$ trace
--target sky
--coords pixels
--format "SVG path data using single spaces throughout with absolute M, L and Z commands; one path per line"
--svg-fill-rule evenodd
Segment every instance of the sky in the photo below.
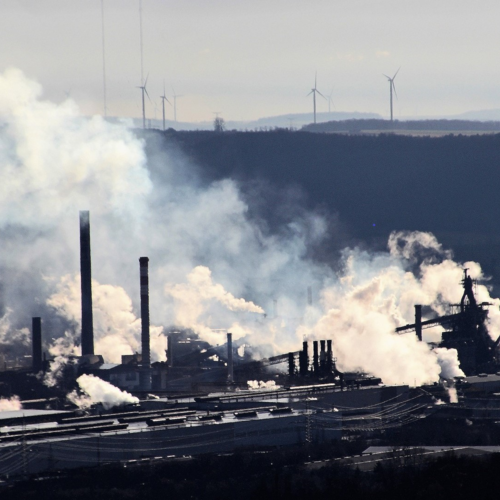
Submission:
M 394 105 L 394 118 L 454 115 L 468 111 L 500 108 L 500 1 L 491 0 L 274 0 L 103 0 L 107 109 L 108 116 L 137 117 L 142 115 L 141 90 L 140 6 L 142 2 L 142 69 L 152 103 L 147 101 L 147 118 L 161 118 L 161 98 L 164 82 L 167 99 L 177 95 L 177 120 L 182 121 L 212 121 L 218 112 L 226 120 L 252 120 L 267 116 L 312 112 L 312 96 L 307 96 L 313 86 L 316 72 L 318 90 L 333 99 L 332 111 L 380 113 L 383 117 L 389 117 L 389 84 L 383 73 L 391 76 L 401 67 L 395 81 L 397 96 Z M 14 65 L 43 86 L 45 99 L 59 102 L 71 97 L 86 115 L 104 114 L 101 0 L 2 0 L 0 10 L 0 72 Z M 318 112 L 328 112 L 328 101 L 319 97 Z M 166 105 L 167 119 L 173 119 L 173 107 Z

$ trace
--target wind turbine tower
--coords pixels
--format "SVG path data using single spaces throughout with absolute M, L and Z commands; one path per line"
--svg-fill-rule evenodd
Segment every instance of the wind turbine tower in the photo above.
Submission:
M 306 95 L 310 96 L 309 95 L 313 94 L 313 108 L 314 120 L 314 124 L 316 124 L 316 94 L 318 94 L 324 98 L 325 99 L 327 98 L 317 90 L 317 74 L 315 74 L 315 81 L 314 88 L 312 88 L 310 93 Z
M 331 104 L 333 104 L 332 96 L 334 91 L 334 89 L 333 88 L 331 92 L 328 96 L 328 113 L 331 114 Z
M 136 87 L 142 90 L 142 104 L 143 124 L 143 128 L 146 129 L 146 122 L 145 101 L 145 95 L 147 95 L 148 99 L 151 100 L 147 91 L 146 86 L 148 78 L 147 76 L 146 79 L 143 85 Z
M 390 86 L 390 121 L 393 122 L 393 91 L 396 98 L 397 96 L 394 81 L 400 69 L 400 67 L 396 72 L 392 78 L 384 74 L 384 76 L 388 79 Z
M 165 101 L 169 103 L 170 105 L 170 101 L 167 98 L 165 94 L 165 82 L 164 85 L 164 91 L 162 96 L 159 97 L 162 99 L 162 107 L 163 125 L 163 131 L 165 131 Z
M 177 122 L 177 106 L 176 104 L 177 98 L 184 97 L 181 95 L 177 95 L 176 96 L 175 91 L 172 87 L 173 93 L 173 99 L 174 105 L 173 103 L 174 111 L 174 121 Z

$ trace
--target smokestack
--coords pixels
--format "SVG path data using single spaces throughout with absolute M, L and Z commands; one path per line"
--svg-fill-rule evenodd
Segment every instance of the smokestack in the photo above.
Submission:
M 419 341 L 422 341 L 422 305 L 415 305 L 415 329 L 417 337 Z
M 41 321 L 41 317 L 33 317 L 32 320 L 32 367 L 34 372 L 37 373 L 42 370 L 42 344 Z
M 80 258 L 81 280 L 81 299 L 82 321 L 81 347 L 82 351 L 82 355 L 94 355 L 93 326 L 92 297 L 91 274 L 91 258 L 90 235 L 90 226 L 89 211 L 79 211 L 80 223 Z
M 327 341 L 327 371 L 329 375 L 332 372 L 333 364 L 332 341 L 333 340 L 329 339 Z
M 172 335 L 168 335 L 167 340 L 167 356 L 168 366 L 169 368 L 173 368 L 174 363 L 173 344 L 173 339 Z
M 315 374 L 317 375 L 319 371 L 319 365 L 318 346 L 318 341 L 313 341 L 313 369 Z
M 141 390 L 147 391 L 151 389 L 150 355 L 150 329 L 149 306 L 149 288 L 148 267 L 149 257 L 139 257 L 140 269 L 140 287 L 141 309 L 141 325 L 142 365 L 142 369 L 140 373 L 140 380 Z
M 326 341 L 324 340 L 320 340 L 320 368 L 322 373 L 325 371 L 326 367 L 326 348 L 325 350 L 326 345 Z
M 289 378 L 291 379 L 294 377 L 295 373 L 295 365 L 294 354 L 293 352 L 289 352 L 288 357 L 288 364 Z
M 227 365 L 228 369 L 228 383 L 233 383 L 234 376 L 233 369 L 233 356 L 232 337 L 232 333 L 227 333 L 227 347 L 228 351 L 227 353 L 228 361 Z
M 303 376 L 307 375 L 308 369 L 309 360 L 308 355 L 308 343 L 307 341 L 303 341 L 303 348 L 299 358 L 299 371 L 301 376 Z

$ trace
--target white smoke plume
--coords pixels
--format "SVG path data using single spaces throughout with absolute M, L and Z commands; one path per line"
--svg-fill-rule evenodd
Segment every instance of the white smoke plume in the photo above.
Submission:
M 18 396 L 12 396 L 12 397 L 8 399 L 4 398 L 0 398 L 0 412 L 5 411 L 15 411 L 20 410 L 22 409 L 22 405 L 20 400 Z
M 280 388 L 282 386 L 277 385 L 275 381 L 274 380 L 266 381 L 249 380 L 247 381 L 248 389 L 251 390 L 257 390 L 261 389 L 272 390 L 276 390 Z
M 449 397 L 450 403 L 453 404 L 458 403 L 458 396 L 456 388 L 452 386 L 453 387 L 448 387 L 447 390 Z
M 74 404 L 83 409 L 89 408 L 93 404 L 101 403 L 106 410 L 117 406 L 139 403 L 139 399 L 133 396 L 129 393 L 121 390 L 109 383 L 99 378 L 92 375 L 88 375 L 84 374 L 79 377 L 77 381 L 83 394 L 78 394 L 75 390 L 66 396 Z
M 135 316 L 131 300 L 124 289 L 118 286 L 100 284 L 96 279 L 92 281 L 93 300 L 94 350 L 103 356 L 106 361 L 113 363 L 120 363 L 122 355 L 133 354 L 140 351 L 141 341 L 141 320 Z M 76 331 L 80 331 L 81 304 L 80 299 L 80 275 L 70 276 L 65 274 L 56 286 L 56 290 L 47 300 L 47 304 L 53 308 L 57 314 L 77 326 Z M 150 324 L 150 340 L 152 361 L 165 361 L 166 357 L 165 350 L 168 342 L 163 334 L 163 327 L 155 326 Z
M 17 329 L 12 326 L 10 318 L 13 312 L 11 308 L 7 308 L 5 313 L 0 319 L 0 344 L 11 344 L 15 342 L 27 346 L 29 346 L 31 342 L 30 337 L 30 333 L 28 328 L 23 328 Z
M 264 222 L 253 218 L 236 182 L 226 179 L 210 183 L 199 177 L 193 165 L 173 149 L 155 150 L 154 137 L 149 138 L 147 159 L 144 144 L 125 123 L 112 124 L 99 117 L 84 119 L 72 101 L 57 105 L 41 100 L 41 88 L 17 70 L 9 70 L 0 75 L 0 118 L 5 124 L 0 130 L 0 235 L 3 247 L 0 257 L 2 288 L 0 311 L 11 310 L 4 339 L 28 325 L 31 315 L 43 316 L 44 325 L 53 321 L 50 337 L 68 339 L 70 352 L 77 353 L 80 315 L 78 275 L 79 261 L 78 210 L 90 210 L 96 353 L 104 355 L 106 361 L 119 361 L 122 354 L 130 354 L 139 348 L 139 256 L 150 257 L 150 305 L 152 325 L 152 354 L 163 360 L 165 343 L 161 330 L 178 322 L 197 329 L 203 338 L 216 343 L 223 339 L 212 332 L 218 329 L 231 331 L 264 356 L 297 350 L 303 338 L 332 339 L 340 370 L 362 370 L 381 377 L 385 383 L 418 384 L 437 381 L 442 371 L 438 356 L 411 334 L 395 335 L 394 328 L 414 321 L 414 304 L 423 304 L 436 315 L 448 312 L 446 304 L 460 301 L 462 267 L 429 233 L 394 233 L 389 240 L 389 251 L 375 254 L 353 248 L 343 251 L 341 274 L 308 258 L 310 245 L 320 245 L 330 227 L 323 216 L 305 211 L 284 227 L 273 233 Z M 500 336 L 500 300 L 490 298 L 487 287 L 477 286 L 477 300 L 492 302 L 489 329 L 493 338 Z M 306 290 L 310 285 L 322 301 L 307 307 Z M 479 264 L 465 263 L 474 279 L 482 278 Z M 425 329 L 426 340 L 436 340 L 439 334 Z M 263 317 L 262 310 L 272 310 L 276 300 L 276 315 Z M 60 347 L 57 340 L 52 342 L 51 351 Z M 197 299 L 189 304 L 188 296 Z
M 433 352 L 437 355 L 439 364 L 441 369 L 440 376 L 444 379 L 448 380 L 452 380 L 456 377 L 461 377 L 465 376 L 464 372 L 459 368 L 458 354 L 456 349 L 435 348 Z
M 394 328 L 413 322 L 414 304 L 426 305 L 437 315 L 449 313 L 445 304 L 459 302 L 462 294 L 460 283 L 463 276 L 463 267 L 451 259 L 449 253 L 443 251 L 433 234 L 416 233 L 393 233 L 389 240 L 389 254 L 380 253 L 375 255 L 353 249 L 344 251 L 344 271 L 338 283 L 323 290 L 323 306 L 326 312 L 313 327 L 304 326 L 299 329 L 302 334 L 315 338 L 333 338 L 335 352 L 340 370 L 351 371 L 362 370 L 380 377 L 388 384 L 402 383 L 417 385 L 438 381 L 440 376 L 447 378 L 462 375 L 455 350 L 440 349 L 434 352 L 423 342 L 418 342 L 414 334 L 397 335 Z M 494 339 L 500 334 L 498 323 L 498 310 L 499 300 L 491 298 L 485 286 L 477 286 L 477 295 L 480 302 L 486 300 L 496 305 L 491 310 L 489 330 Z M 473 263 L 465 263 L 472 278 L 481 278 L 480 265 Z M 423 250 L 426 257 L 418 268 L 419 276 L 410 270 Z M 437 333 L 429 335 L 428 340 L 438 340 L 439 328 Z
M 264 310 L 252 302 L 248 302 L 241 298 L 237 298 L 225 290 L 222 285 L 213 281 L 210 269 L 204 266 L 196 266 L 187 276 L 187 283 L 168 283 L 165 287 L 165 294 L 173 298 L 175 315 L 173 322 L 180 327 L 189 328 L 200 334 L 205 338 L 213 336 L 209 327 L 209 316 L 214 316 L 214 306 L 221 306 L 225 311 L 234 312 L 242 312 L 264 314 Z M 240 325 L 236 319 L 227 330 L 233 333 L 235 339 L 250 332 Z M 220 318 L 222 312 L 218 309 L 218 315 Z M 221 336 L 216 334 L 215 338 Z

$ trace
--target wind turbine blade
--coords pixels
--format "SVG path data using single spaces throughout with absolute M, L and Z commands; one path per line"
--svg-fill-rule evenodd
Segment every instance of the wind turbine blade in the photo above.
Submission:
M 313 89 L 305 96 L 308 96 L 312 94 L 313 92 L 314 94 L 315 89 Z
M 317 85 L 317 70 L 315 73 L 315 84 L 314 89 L 316 89 Z
M 326 100 L 328 99 L 320 92 L 321 91 L 316 90 L 316 92 Z
M 147 83 L 149 75 L 149 73 L 148 73 L 144 83 L 144 87 L 146 88 Z
M 144 87 L 144 91 L 148 98 L 150 102 L 153 102 L 150 97 L 145 86 Z
M 398 97 L 397 94 L 395 86 L 394 81 L 391 81 L 395 96 L 396 96 L 396 98 Z
M 394 80 L 396 76 L 401 68 L 402 67 L 398 68 L 398 69 L 394 75 L 392 79 L 393 80 Z
M 390 82 L 391 80 L 392 79 L 388 76 L 384 74 L 382 75 L 385 76 Z

